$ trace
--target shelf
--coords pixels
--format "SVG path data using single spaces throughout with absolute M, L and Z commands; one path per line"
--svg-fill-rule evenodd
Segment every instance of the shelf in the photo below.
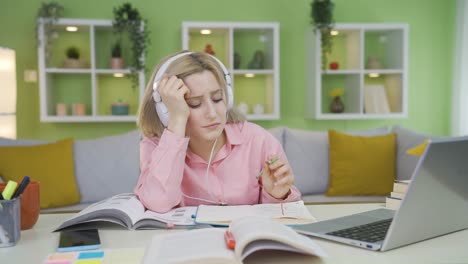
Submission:
M 129 115 L 125 116 L 49 116 L 45 117 L 43 121 L 46 122 L 63 122 L 61 123 L 70 122 L 131 122 L 135 121 L 137 117 L 134 115 Z
M 207 45 L 211 45 L 216 57 L 223 62 L 232 76 L 234 97 L 234 105 L 247 104 L 249 109 L 246 114 L 248 120 L 274 120 L 280 118 L 279 91 L 279 23 L 273 22 L 183 22 L 182 41 L 182 49 L 204 52 Z M 202 30 L 209 30 L 211 34 L 202 34 Z M 263 111 L 253 112 L 255 106 Z M 252 60 L 257 55 L 257 61 Z
M 407 63 L 408 51 L 407 46 L 408 25 L 404 24 L 336 24 L 334 29 L 339 33 L 333 39 L 332 51 L 328 55 L 326 69 L 322 70 L 321 33 L 306 35 L 306 39 L 312 50 L 308 52 L 306 61 L 311 61 L 306 66 L 308 71 L 314 72 L 307 77 L 306 116 L 322 120 L 357 119 L 382 119 L 403 118 L 407 117 L 407 78 L 408 72 Z M 344 111 L 340 113 L 333 113 L 330 108 L 333 99 L 330 92 L 337 87 L 345 92 L 339 97 L 344 106 Z
M 59 19 L 53 28 L 57 33 L 48 48 L 50 55 L 46 54 L 47 37 L 44 33 L 44 20 L 39 20 L 38 35 L 40 45 L 38 54 L 40 98 L 40 122 L 136 122 L 136 113 L 145 89 L 145 79 L 144 72 L 132 73 L 130 69 L 110 69 L 111 49 L 116 39 L 114 35 L 111 20 L 75 19 Z M 129 115 L 112 115 L 111 105 L 120 101 L 129 104 Z M 81 53 L 79 63 L 66 61 L 66 49 L 72 46 L 77 47 Z M 122 48 L 123 61 L 130 59 L 130 52 L 129 40 L 123 37 Z M 135 88 L 128 78 L 119 78 L 128 74 L 138 74 L 138 84 Z M 64 29 L 68 26 L 77 26 L 79 31 L 69 32 Z M 84 106 L 84 113 L 75 111 L 72 109 Z M 65 115 L 57 109 L 66 105 L 66 111 Z

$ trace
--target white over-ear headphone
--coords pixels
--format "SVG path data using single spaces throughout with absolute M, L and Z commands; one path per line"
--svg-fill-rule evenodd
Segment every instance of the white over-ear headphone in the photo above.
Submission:
M 153 86 L 153 97 L 155 104 L 156 111 L 162 124 L 167 127 L 169 119 L 169 113 L 167 108 L 162 101 L 158 91 L 158 85 L 163 76 L 166 72 L 171 63 L 183 56 L 189 55 L 194 52 L 184 52 L 186 53 L 181 53 L 174 56 L 170 58 L 165 62 L 161 65 L 154 79 Z M 228 104 L 228 109 L 232 109 L 234 102 L 232 87 L 232 82 L 231 77 L 228 71 L 222 62 L 217 59 L 217 58 L 213 56 L 208 54 L 210 56 L 218 63 L 223 72 L 224 77 L 226 84 L 226 93 Z

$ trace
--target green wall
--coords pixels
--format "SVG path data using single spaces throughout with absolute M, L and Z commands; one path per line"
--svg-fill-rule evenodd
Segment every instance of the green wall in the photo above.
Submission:
M 257 123 L 265 127 L 284 126 L 307 129 L 322 130 L 333 128 L 341 130 L 352 129 L 361 129 L 380 126 L 398 124 L 424 132 L 448 136 L 450 125 L 450 104 L 455 21 L 455 0 L 396 0 L 392 1 L 378 0 L 335 0 L 335 21 L 341 23 L 377 23 L 392 22 L 409 24 L 409 115 L 408 119 L 381 120 L 319 121 L 305 118 L 305 49 L 304 35 L 307 30 L 311 30 L 310 7 L 311 0 L 238 0 L 234 1 L 218 0 L 136 0 L 131 3 L 139 9 L 143 17 L 147 19 L 152 43 L 147 58 L 147 65 L 151 70 L 161 58 L 181 48 L 181 21 L 280 21 L 281 119 L 276 121 L 261 121 Z M 90 138 L 119 133 L 135 129 L 135 123 L 39 123 L 39 95 L 38 83 L 24 83 L 23 72 L 27 69 L 37 69 L 37 52 L 35 38 L 35 17 L 41 1 L 23 0 L 2 0 L 0 4 L 0 45 L 15 49 L 17 58 L 18 99 L 17 108 L 17 126 L 18 138 L 57 139 L 68 137 L 81 138 Z M 108 0 L 104 1 L 88 0 L 72 1 L 58 0 L 65 8 L 64 17 L 75 18 L 112 19 L 112 8 L 121 5 L 124 1 Z

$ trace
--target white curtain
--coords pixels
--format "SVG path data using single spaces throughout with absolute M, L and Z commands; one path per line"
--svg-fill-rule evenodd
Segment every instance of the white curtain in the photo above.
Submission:
M 452 130 L 451 134 L 454 136 L 468 135 L 468 0 L 457 0 L 456 5 L 456 16 L 455 57 L 453 82 L 452 109 Z
M 11 49 L 0 47 L 0 137 L 12 138 L 16 138 L 16 88 L 16 66 L 15 51 Z

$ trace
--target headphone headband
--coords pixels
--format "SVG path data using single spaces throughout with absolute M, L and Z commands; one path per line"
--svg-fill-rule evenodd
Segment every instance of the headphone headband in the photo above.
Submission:
M 167 108 L 162 101 L 158 91 L 158 86 L 159 82 L 162 78 L 171 64 L 176 60 L 181 57 L 188 55 L 193 54 L 193 52 L 185 52 L 176 55 L 170 58 L 161 65 L 156 74 L 153 83 L 153 98 L 155 102 L 156 111 L 163 125 L 167 127 L 169 119 L 169 113 Z M 234 102 L 232 87 L 232 80 L 230 75 L 227 69 L 221 61 L 215 57 L 209 54 L 208 55 L 215 60 L 220 67 L 223 73 L 224 79 L 226 83 L 226 95 L 228 103 L 228 109 L 232 109 Z

